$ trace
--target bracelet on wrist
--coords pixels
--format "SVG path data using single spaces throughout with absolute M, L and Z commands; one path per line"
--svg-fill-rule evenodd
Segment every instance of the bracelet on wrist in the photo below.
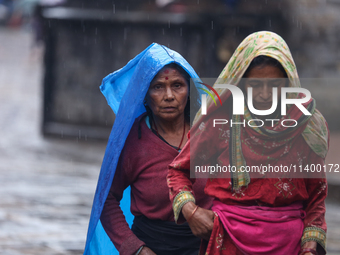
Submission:
M 198 208 L 198 205 L 196 205 L 196 206 L 188 219 L 187 222 L 189 222 L 193 215 L 194 215 Z
M 315 249 L 309 248 L 304 248 L 300 250 L 299 255 L 303 255 L 307 253 L 312 253 L 313 255 L 317 255 L 317 253 Z
M 144 247 L 145 246 L 141 246 L 137 251 L 135 254 L 135 255 L 139 255 Z

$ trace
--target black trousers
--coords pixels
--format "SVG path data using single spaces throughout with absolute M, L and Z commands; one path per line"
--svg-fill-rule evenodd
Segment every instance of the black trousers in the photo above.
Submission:
M 174 222 L 165 221 L 157 220 L 151 220 L 143 216 L 136 216 L 132 226 L 132 230 L 137 237 L 145 243 L 147 247 L 148 247 L 158 255 L 197 255 L 199 251 L 200 243 L 200 239 L 196 237 L 192 234 L 191 230 L 188 224 L 186 223 L 178 225 Z

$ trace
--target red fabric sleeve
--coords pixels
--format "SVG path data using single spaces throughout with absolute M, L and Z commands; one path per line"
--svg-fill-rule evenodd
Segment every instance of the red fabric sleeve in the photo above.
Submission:
M 181 152 L 173 161 L 169 166 L 168 177 L 168 185 L 170 189 L 170 197 L 172 203 L 174 198 L 185 186 L 187 190 L 193 192 L 192 188 L 192 184 L 195 181 L 190 179 L 190 135 L 188 135 L 188 140 Z
M 318 254 L 325 254 L 325 249 L 326 235 L 327 227 L 325 219 L 325 213 L 326 209 L 325 205 L 325 201 L 327 194 L 327 190 L 328 186 L 324 171 L 323 167 L 321 174 L 313 173 L 320 176 L 313 176 L 316 177 L 321 177 L 319 178 L 311 178 L 305 179 L 306 186 L 309 197 L 305 202 L 304 207 L 306 212 L 306 216 L 304 220 L 304 231 L 302 239 L 302 244 L 309 241 L 316 241 L 318 244 Z M 308 167 L 320 165 L 324 166 L 324 159 L 318 156 L 312 151 L 309 158 Z
M 193 190 L 193 185 L 195 182 L 195 178 L 190 178 L 190 164 L 193 164 L 192 168 L 198 166 L 209 165 L 210 159 L 216 158 L 216 152 L 221 149 L 214 140 L 213 142 L 210 134 L 217 131 L 213 130 L 212 120 L 208 120 L 207 122 L 200 122 L 195 124 L 188 134 L 188 141 L 180 153 L 169 166 L 169 169 L 167 179 L 168 186 L 170 190 L 170 198 L 174 212 L 175 220 L 179 224 L 184 222 L 185 220 L 181 212 L 181 210 L 184 204 L 190 201 L 196 202 L 197 198 Z M 207 173 L 200 173 L 198 177 L 197 172 L 195 177 L 205 179 L 212 177 Z M 227 145 L 226 143 L 222 143 L 222 147 Z M 214 139 L 219 139 L 215 135 Z M 212 202 L 212 198 L 208 199 Z M 197 178 L 196 182 L 198 182 Z
M 131 255 L 135 253 L 143 245 L 145 245 L 145 243 L 138 239 L 131 230 L 128 225 L 122 211 L 120 207 L 120 201 L 122 197 L 124 191 L 131 183 L 131 182 L 125 172 L 121 159 L 118 164 L 112 185 L 104 206 L 100 219 L 104 229 L 115 246 L 121 255 Z
M 195 180 L 190 178 L 190 130 L 188 136 L 188 140 L 181 152 L 173 161 L 169 166 L 169 169 L 167 177 L 167 181 L 169 189 L 170 200 L 173 205 L 175 220 L 178 224 L 185 222 L 184 218 L 180 211 L 185 202 L 194 201 L 194 200 L 186 199 L 186 201 L 183 201 L 183 204 L 178 206 L 174 206 L 174 201 L 177 195 L 183 191 L 186 191 L 191 193 L 194 199 L 193 184 Z M 177 212 L 175 211 L 180 210 Z

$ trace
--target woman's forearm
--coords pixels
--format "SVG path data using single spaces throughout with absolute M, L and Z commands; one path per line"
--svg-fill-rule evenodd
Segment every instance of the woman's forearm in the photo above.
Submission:
M 138 239 L 134 234 L 129 227 L 128 223 L 126 221 L 122 211 L 120 207 L 119 203 L 113 195 L 109 193 L 104 206 L 100 219 L 104 229 L 111 240 L 117 249 L 121 254 L 133 254 L 143 245 L 145 245 L 145 243 Z

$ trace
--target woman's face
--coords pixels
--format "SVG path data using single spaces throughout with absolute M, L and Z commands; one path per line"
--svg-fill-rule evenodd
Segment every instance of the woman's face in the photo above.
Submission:
M 277 67 L 273 66 L 266 65 L 264 66 L 260 66 L 252 68 L 249 72 L 246 78 L 245 82 L 245 86 L 246 92 L 249 87 L 252 87 L 253 89 L 252 95 L 254 108 L 258 110 L 267 110 L 271 108 L 272 104 L 272 88 L 277 86 L 278 101 L 279 103 L 281 96 L 281 88 L 285 87 L 286 81 L 284 73 Z
M 152 81 L 149 88 L 146 98 L 147 103 L 153 112 L 154 116 L 167 121 L 171 121 L 183 115 L 184 117 L 184 110 L 187 103 L 188 98 L 189 94 L 189 86 L 184 78 L 179 71 L 173 68 L 169 67 L 165 67 L 161 69 Z

